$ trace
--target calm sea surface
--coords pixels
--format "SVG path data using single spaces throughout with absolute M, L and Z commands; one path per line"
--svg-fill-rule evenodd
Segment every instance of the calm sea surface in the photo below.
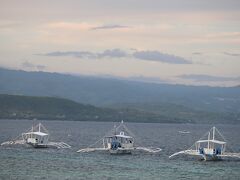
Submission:
M 96 180 L 113 179 L 144 179 L 148 180 L 155 179 L 212 179 L 216 180 L 221 179 L 240 179 L 240 160 L 233 160 L 235 161 L 226 160 L 215 162 L 210 162 L 200 161 L 192 158 L 180 157 L 169 160 L 168 156 L 177 151 L 183 150 L 189 147 L 212 127 L 212 125 L 186 124 L 162 124 L 140 123 L 126 123 L 127 127 L 134 133 L 137 138 L 138 143 L 144 146 L 150 146 L 159 147 L 163 149 L 160 153 L 156 154 L 142 153 L 135 153 L 131 155 L 110 155 L 106 152 L 76 153 L 77 149 L 84 148 L 98 140 L 108 131 L 113 127 L 114 123 L 104 122 L 75 122 L 53 121 L 41 121 L 49 131 L 51 141 L 63 141 L 71 145 L 73 149 L 36 149 L 28 147 L 12 147 L 0 146 L 0 179 L 55 179 L 92 179 Z M 32 125 L 32 121 L 22 120 L 0 120 L 0 143 L 15 137 L 26 130 Z M 220 130 L 227 140 L 230 147 L 235 151 L 240 152 L 240 125 L 220 125 L 214 125 Z M 181 134 L 178 132 L 183 130 L 190 131 L 190 134 Z

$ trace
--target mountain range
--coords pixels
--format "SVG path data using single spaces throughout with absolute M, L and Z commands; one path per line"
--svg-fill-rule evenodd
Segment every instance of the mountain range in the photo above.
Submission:
M 240 87 L 219 87 L 197 86 L 176 85 L 164 84 L 159 84 L 143 82 L 139 82 L 123 79 L 88 76 L 80 76 L 64 74 L 43 72 L 29 72 L 18 70 L 11 70 L 0 68 L 0 94 L 20 95 L 31 96 L 44 96 L 68 99 L 80 104 L 89 105 L 99 108 L 106 108 L 112 111 L 126 110 L 142 114 L 146 113 L 149 117 L 152 116 L 163 117 L 172 121 L 175 117 L 176 120 L 187 122 L 194 122 L 198 121 L 205 122 L 218 121 L 239 121 L 240 119 Z

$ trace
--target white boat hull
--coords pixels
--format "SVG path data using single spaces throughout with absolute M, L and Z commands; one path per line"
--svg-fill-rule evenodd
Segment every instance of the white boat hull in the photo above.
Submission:
M 204 156 L 203 154 L 203 159 L 206 161 L 214 161 L 221 160 L 221 157 L 219 157 L 215 155 L 209 154 L 205 154 Z
M 110 154 L 131 154 L 133 149 L 132 149 L 118 148 L 116 149 L 111 149 L 109 150 Z
M 31 143 L 26 143 L 29 145 L 35 148 L 47 148 L 48 147 L 47 144 Z

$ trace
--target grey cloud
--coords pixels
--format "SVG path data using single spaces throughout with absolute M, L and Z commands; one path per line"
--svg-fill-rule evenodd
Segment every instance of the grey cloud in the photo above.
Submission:
M 240 56 L 240 54 L 238 53 L 234 53 L 226 52 L 222 52 L 226 55 L 231 56 L 236 56 L 236 57 Z
M 185 59 L 181 57 L 173 55 L 165 54 L 158 51 L 138 51 L 133 53 L 133 57 L 137 58 L 138 59 L 152 61 L 162 62 L 172 64 L 192 64 L 192 62 Z
M 130 53 L 120 49 L 109 49 L 99 53 L 97 53 L 85 51 L 69 51 L 61 52 L 57 51 L 44 54 L 37 54 L 35 55 L 52 56 L 67 56 L 79 58 L 88 58 L 99 59 L 107 57 L 112 58 L 120 58 L 133 57 L 139 60 L 152 61 L 167 63 L 172 64 L 192 64 L 192 62 L 181 57 L 173 55 L 165 54 L 158 51 L 135 51 Z
M 65 56 L 69 56 L 81 58 L 95 58 L 96 56 L 95 54 L 90 52 L 84 51 L 64 51 L 66 52 L 54 51 L 56 52 L 52 52 L 44 54 L 37 54 L 35 55 L 51 56 L 60 56 L 58 57 Z
M 91 30 L 96 30 L 111 29 L 116 29 L 129 28 L 129 26 L 117 25 L 102 25 L 104 26 L 99 26 L 91 28 Z
M 99 53 L 98 56 L 99 58 L 108 57 L 118 58 L 127 57 L 128 55 L 125 51 L 118 49 L 114 49 L 110 50 L 106 50 L 102 53 Z
M 109 49 L 107 50 L 106 50 L 101 53 L 95 53 L 87 51 L 68 51 L 62 52 L 58 51 L 42 54 L 37 54 L 35 55 L 52 56 L 69 56 L 79 58 L 100 58 L 109 57 L 116 58 L 127 57 L 128 55 L 125 51 L 118 49 Z
M 41 65 L 36 65 L 27 61 L 26 61 L 22 63 L 22 67 L 29 69 L 36 69 L 40 71 L 44 70 L 46 67 L 47 66 Z
M 34 68 L 35 66 L 35 65 L 27 61 L 26 61 L 22 63 L 22 66 L 26 68 Z
M 176 76 L 179 78 L 192 80 L 198 82 L 212 82 L 216 81 L 214 82 L 225 81 L 240 81 L 240 77 L 229 77 L 215 76 L 200 74 L 183 74 L 185 75 Z
M 36 65 L 36 68 L 40 71 L 44 70 L 46 67 L 47 66 L 41 65 Z

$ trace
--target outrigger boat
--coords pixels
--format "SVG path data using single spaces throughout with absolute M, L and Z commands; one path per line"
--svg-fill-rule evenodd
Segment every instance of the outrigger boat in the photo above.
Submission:
M 105 141 L 106 139 L 106 142 L 104 142 L 104 145 L 107 144 L 107 148 L 108 148 L 111 154 L 131 154 L 134 149 L 133 144 L 134 144 L 134 140 L 133 137 L 125 135 L 124 131 L 122 131 L 118 134 L 116 134 L 112 136 L 105 137 L 104 140 Z
M 95 143 L 87 148 L 81 149 L 76 152 L 84 152 L 103 151 L 107 151 L 111 154 L 130 154 L 135 151 L 144 151 L 152 153 L 156 153 L 162 151 L 160 150 L 162 149 L 158 148 L 136 147 L 134 144 L 135 144 L 135 140 L 134 137 L 129 129 L 124 125 L 123 120 L 118 127 L 115 126 L 113 130 L 110 131 L 111 135 L 105 136 Z M 93 146 L 102 141 L 102 146 L 104 147 L 93 147 Z M 118 130 L 122 128 L 122 130 Z
M 25 143 L 32 146 L 36 148 L 45 148 L 49 145 L 48 144 L 49 135 L 47 130 L 40 122 L 37 126 L 33 127 L 32 127 L 31 131 L 24 133 L 22 133 L 22 137 Z M 44 132 L 42 131 L 43 129 L 44 131 Z
M 172 158 L 176 156 L 181 154 L 195 156 L 199 157 L 200 159 L 204 159 L 205 161 L 214 160 L 219 160 L 223 158 L 224 157 L 236 158 L 240 158 L 240 153 L 236 153 L 226 152 L 226 140 L 216 127 L 212 127 L 209 132 L 208 132 L 202 137 L 209 137 L 206 139 L 201 139 L 195 142 L 195 144 L 188 149 L 173 154 L 168 158 Z M 218 134 L 221 138 L 223 140 L 217 140 L 216 138 L 216 134 Z M 196 146 L 195 147 L 195 148 L 192 147 Z
M 66 148 L 70 148 L 71 146 L 63 142 L 49 142 L 49 134 L 47 129 L 40 123 L 35 126 L 32 126 L 31 129 L 24 133 L 23 133 L 19 136 L 13 140 L 2 143 L 1 146 L 5 145 L 9 145 L 26 144 L 31 146 L 35 148 L 45 148 L 49 147 Z

